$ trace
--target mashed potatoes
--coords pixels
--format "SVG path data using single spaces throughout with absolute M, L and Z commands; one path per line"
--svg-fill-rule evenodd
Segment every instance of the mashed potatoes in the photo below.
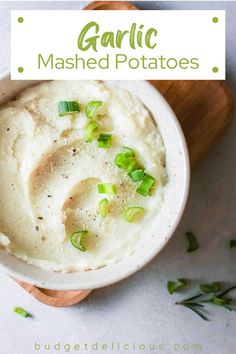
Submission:
M 0 109 L 0 243 L 6 250 L 24 261 L 50 271 L 61 271 L 68 272 L 95 269 L 118 261 L 133 253 L 140 239 L 144 239 L 153 218 L 156 218 L 162 201 L 166 176 L 164 165 L 165 154 L 162 139 L 148 111 L 139 100 L 126 91 L 115 88 L 111 84 L 93 81 L 55 81 L 40 84 L 28 89 L 16 100 L 10 102 Z M 145 172 L 157 180 L 150 196 L 145 197 L 135 192 L 141 182 L 134 182 L 123 168 L 118 168 L 114 161 L 125 145 L 134 150 L 140 165 L 144 166 Z M 93 100 L 101 100 L 102 104 L 97 117 L 98 127 L 91 142 L 86 139 L 85 130 L 89 120 L 85 114 L 86 105 Z M 77 101 L 80 105 L 80 112 L 59 117 L 57 104 L 61 101 Z M 86 251 L 82 252 L 71 244 L 71 235 L 78 230 L 89 230 L 86 239 Z M 144 208 L 143 215 L 130 224 L 124 217 L 124 209 L 128 206 L 138 206 Z M 97 139 L 100 133 L 112 134 L 112 143 L 110 148 L 99 148 Z M 97 184 L 112 183 L 116 188 L 116 195 L 99 194 Z M 102 218 L 98 211 L 99 201 L 104 197 L 108 199 L 108 215 Z

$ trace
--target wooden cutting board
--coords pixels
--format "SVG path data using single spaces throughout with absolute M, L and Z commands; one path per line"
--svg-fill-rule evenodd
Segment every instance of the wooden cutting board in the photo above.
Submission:
M 188 145 L 191 163 L 191 167 L 195 166 L 208 152 L 223 133 L 232 119 L 234 110 L 232 96 L 230 90 L 225 82 L 221 81 L 151 81 L 152 84 L 159 90 L 169 103 L 176 114 L 183 129 Z M 70 306 L 81 301 L 89 295 L 92 290 L 82 291 L 57 291 L 39 288 L 35 286 L 16 280 L 18 284 L 32 295 L 38 300 L 47 305 L 58 307 Z M 90 10 L 136 10 L 137 8 L 132 4 L 121 1 L 97 1 L 86 6 L 85 9 Z

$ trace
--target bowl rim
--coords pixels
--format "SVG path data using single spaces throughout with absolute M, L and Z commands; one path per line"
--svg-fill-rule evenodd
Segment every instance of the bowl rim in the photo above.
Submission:
M 17 267 L 12 266 L 11 262 L 0 262 L 0 268 L 4 270 L 10 276 L 24 282 L 43 288 L 55 290 L 79 290 L 99 288 L 113 284 L 122 280 L 130 276 L 142 268 L 153 259 L 156 255 L 160 253 L 161 251 L 172 237 L 181 219 L 185 209 L 189 192 L 190 180 L 190 163 L 188 150 L 184 134 L 180 124 L 174 112 L 167 101 L 162 95 L 150 82 L 142 80 L 138 81 L 145 83 L 148 88 L 156 97 L 159 96 L 159 101 L 163 101 L 162 102 L 169 114 L 170 118 L 174 124 L 178 135 L 180 139 L 183 155 L 183 159 L 185 167 L 185 172 L 183 177 L 184 181 L 181 203 L 179 208 L 178 208 L 174 223 L 167 233 L 158 247 L 154 247 L 149 253 L 146 252 L 145 258 L 139 262 L 138 266 L 136 265 L 129 268 L 128 267 L 115 276 L 101 279 L 94 284 L 95 282 L 89 281 L 81 286 L 73 282 L 68 282 L 54 281 L 51 283 L 47 280 L 43 281 L 35 279 L 31 274 L 27 274 L 18 270 Z M 10 73 L 9 71 L 4 71 L 0 76 L 0 81 L 9 77 Z M 125 82 L 122 80 L 113 80 L 117 82 Z M 9 257 L 17 258 L 13 256 L 8 254 Z M 72 273 L 64 273 L 64 275 L 70 274 Z M 103 268 L 109 268 L 109 265 Z M 28 266 L 33 266 L 25 263 Z M 128 81 L 134 81 L 133 79 Z M 39 81 L 35 81 L 36 84 Z M 115 263 L 119 264 L 120 262 Z

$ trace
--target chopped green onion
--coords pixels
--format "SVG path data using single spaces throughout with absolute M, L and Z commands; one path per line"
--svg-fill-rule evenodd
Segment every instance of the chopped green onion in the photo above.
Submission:
M 144 173 L 144 169 L 136 169 L 138 170 L 134 170 L 128 173 L 128 175 L 134 182 L 141 181 L 143 180 L 145 175 Z
M 127 157 L 135 157 L 135 151 L 132 149 L 128 147 L 123 147 L 124 153 L 126 156 Z
M 132 170 L 137 169 L 137 162 L 135 158 L 131 156 L 126 156 L 126 153 L 120 153 L 116 156 L 115 160 L 115 164 L 120 168 L 122 168 L 129 172 L 134 171 Z
M 97 185 L 98 189 L 98 192 L 101 194 L 105 194 L 103 193 L 114 195 L 112 194 L 116 194 L 116 187 L 115 185 L 111 183 L 106 183 L 108 184 L 99 184 Z
M 135 220 L 140 214 L 144 212 L 144 208 L 140 207 L 125 207 L 124 210 L 124 216 L 127 221 L 131 223 L 131 222 L 135 221 Z
M 232 239 L 231 241 L 230 239 L 230 248 L 232 248 L 236 247 L 236 239 Z
M 87 118 L 90 119 L 95 117 L 96 116 L 96 112 L 98 108 L 102 105 L 102 101 L 91 101 L 91 103 L 90 101 L 86 107 L 85 112 Z
M 222 306 L 226 305 L 229 301 L 230 300 L 226 299 L 216 296 L 214 296 L 211 300 L 211 302 L 215 305 Z
M 101 148 L 109 148 L 111 145 L 112 138 L 111 134 L 100 134 L 99 138 L 98 139 L 98 147 Z
M 32 315 L 22 308 L 20 307 L 15 307 L 14 310 L 14 312 L 24 317 L 32 317 Z
M 188 252 L 192 252 L 198 249 L 199 247 L 198 241 L 197 240 L 195 236 L 192 232 L 186 232 L 185 235 L 188 240 L 189 244 L 189 248 L 187 250 Z
M 89 124 L 86 128 L 86 137 L 89 142 L 91 142 L 93 138 L 93 134 L 94 132 L 98 127 L 98 122 L 93 122 Z
M 149 175 L 145 175 L 140 185 L 136 190 L 136 192 L 142 195 L 142 196 L 146 196 L 151 195 L 151 190 L 156 181 L 155 178 Z
M 220 284 L 216 282 L 215 282 L 211 284 L 201 284 L 200 286 L 200 290 L 201 288 L 202 292 L 206 294 L 211 293 L 216 293 L 220 291 Z
M 80 106 L 78 102 L 74 101 L 60 101 L 58 105 L 58 112 L 60 117 L 64 116 L 68 114 L 74 114 L 80 112 Z
M 115 159 L 115 164 L 120 168 L 124 169 L 128 172 L 138 169 L 139 166 L 135 157 L 135 151 L 128 147 L 123 147 L 123 152 L 118 154 L 117 155 Z
M 187 281 L 185 279 L 181 278 L 180 278 L 178 279 L 176 280 L 178 281 L 168 281 L 167 286 L 168 291 L 171 295 L 175 292 L 176 292 L 181 289 L 185 288 L 187 285 Z
M 102 199 L 99 203 L 98 207 L 99 213 L 102 217 L 106 217 L 108 213 L 108 203 L 109 203 L 108 199 L 104 198 L 105 199 Z
M 83 252 L 87 251 L 86 250 L 86 248 L 84 244 L 84 241 L 88 233 L 87 229 L 82 231 L 77 231 L 72 234 L 71 238 L 71 242 L 73 246 Z

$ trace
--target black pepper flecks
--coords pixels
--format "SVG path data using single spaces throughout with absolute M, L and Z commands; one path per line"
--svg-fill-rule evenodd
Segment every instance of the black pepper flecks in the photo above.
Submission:
M 52 198 L 52 195 L 49 195 L 46 197 L 51 198 Z
M 39 231 L 39 227 L 37 225 L 35 228 L 36 231 Z
M 43 220 L 43 217 L 39 216 L 38 218 L 39 220 Z

